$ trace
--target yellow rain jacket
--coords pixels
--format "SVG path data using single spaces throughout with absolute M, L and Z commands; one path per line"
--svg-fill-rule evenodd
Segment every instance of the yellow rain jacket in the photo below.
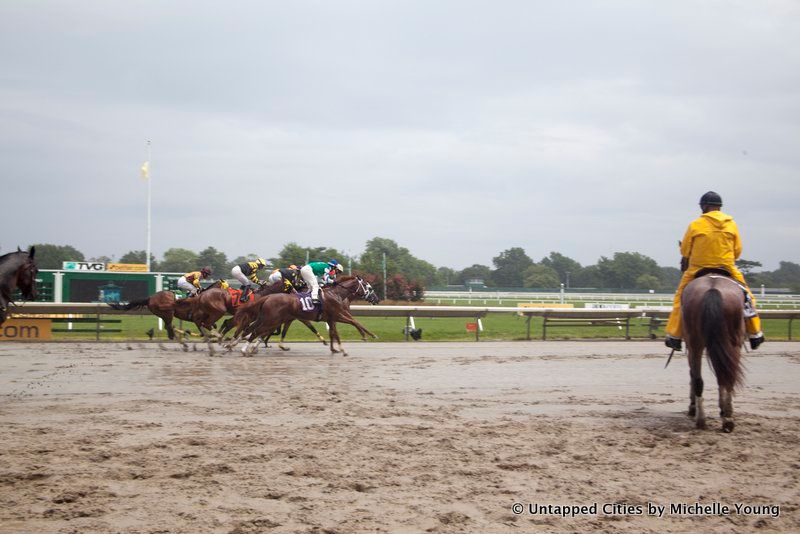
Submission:
M 747 288 L 755 309 L 755 300 L 742 274 L 735 265 L 735 260 L 739 258 L 742 250 L 741 240 L 737 226 L 732 217 L 718 210 L 706 212 L 690 223 L 680 246 L 681 255 L 688 260 L 688 269 L 684 272 L 675 295 L 673 307 L 666 328 L 666 333 L 677 338 L 682 338 L 681 309 L 681 298 L 683 290 L 688 283 L 693 280 L 697 272 L 704 268 L 722 268 L 731 273 L 732 277 Z M 747 332 L 752 335 L 761 331 L 760 317 L 756 316 L 746 320 Z

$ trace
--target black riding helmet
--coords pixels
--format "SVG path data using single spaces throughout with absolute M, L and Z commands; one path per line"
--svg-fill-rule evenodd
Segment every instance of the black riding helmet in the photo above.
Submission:
M 709 191 L 703 194 L 699 202 L 700 205 L 722 206 L 722 201 L 721 196 L 717 193 L 713 191 Z

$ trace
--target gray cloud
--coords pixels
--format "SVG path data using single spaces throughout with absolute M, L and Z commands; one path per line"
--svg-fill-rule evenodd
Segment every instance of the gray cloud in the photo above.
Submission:
M 196 249 L 212 245 L 233 256 L 252 251 L 273 256 L 286 241 L 337 247 L 357 254 L 373 236 L 390 237 L 431 263 L 459 268 L 485 262 L 511 246 L 523 246 L 535 260 L 555 249 L 588 265 L 617 251 L 641 251 L 667 266 L 676 263 L 676 242 L 697 212 L 696 201 L 706 189 L 719 190 L 743 231 L 745 256 L 775 269 L 779 260 L 800 261 L 800 227 L 797 221 L 800 117 L 800 11 L 795 2 L 585 2 L 454 2 L 236 2 L 226 6 L 210 2 L 65 3 L 61 2 L 7 3 L 0 10 L 0 150 L 4 191 L 16 182 L 3 214 L 2 250 L 35 242 L 70 243 L 91 256 L 144 248 L 145 185 L 137 178 L 148 138 L 153 142 L 153 244 L 156 255 L 175 245 Z

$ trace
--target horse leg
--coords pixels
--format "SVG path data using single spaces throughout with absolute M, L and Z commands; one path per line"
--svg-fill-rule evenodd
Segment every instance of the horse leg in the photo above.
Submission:
M 226 348 L 230 351 L 246 336 L 246 326 L 238 325 L 234 333 L 233 338 L 226 344 Z
M 703 404 L 703 397 L 702 397 L 704 385 L 701 374 L 702 370 L 702 349 L 698 351 L 687 346 L 687 351 L 689 355 L 690 373 L 690 396 L 689 417 L 694 416 L 696 427 L 700 429 L 706 429 L 706 421 Z
M 258 345 L 260 341 L 257 336 L 254 341 L 249 338 L 245 343 L 241 349 L 242 356 L 247 357 L 252 357 L 257 350 Z
M 254 329 L 252 323 L 242 335 L 242 339 L 247 339 L 241 349 L 242 355 L 246 357 L 252 357 L 257 351 L 260 340 L 258 329 Z
M 328 323 L 329 327 L 330 343 L 330 348 L 332 353 L 336 353 L 341 352 L 343 356 L 348 356 L 347 352 L 343 348 L 336 324 L 336 321 L 332 321 Z M 338 343 L 339 350 L 334 350 L 334 342 Z
M 733 417 L 732 396 L 732 392 L 730 388 L 720 387 L 719 390 L 720 415 L 723 422 L 722 430 L 727 433 L 732 432 L 735 426 Z
M 188 352 L 189 347 L 187 342 L 184 339 L 187 334 L 183 329 L 174 328 L 174 332 L 178 335 L 176 340 L 180 345 L 184 352 Z
M 222 338 L 229 332 L 231 331 L 234 325 L 234 319 L 235 318 L 231 317 L 224 320 L 220 327 L 220 334 Z M 221 338 L 220 342 L 224 340 Z
M 320 341 L 325 345 L 329 344 L 328 343 L 324 338 L 317 330 L 311 322 L 301 319 L 300 320 L 309 330 L 311 330 L 318 339 Z
M 213 341 L 212 336 L 213 332 L 208 329 L 204 328 L 204 326 L 198 323 L 198 328 L 203 335 L 209 349 L 209 356 L 215 356 L 215 351 L 213 345 Z
M 329 347 L 332 354 L 337 354 L 335 353 L 341 352 L 335 348 L 335 341 L 338 336 L 338 332 L 336 332 L 335 327 L 335 322 L 332 321 L 327 323 L 330 343 Z
M 168 337 L 168 339 L 172 340 L 175 339 L 175 332 L 174 328 L 172 324 L 172 316 L 167 317 L 169 318 L 162 318 L 164 319 L 165 327 L 167 331 Z
M 290 348 L 283 345 L 284 340 L 288 331 L 291 321 L 287 321 L 289 322 L 284 323 L 281 333 L 281 335 L 280 340 L 278 345 L 281 350 L 286 351 L 290 350 Z
M 374 340 L 378 338 L 378 336 L 368 330 L 360 323 L 351 316 L 347 315 L 342 317 L 338 318 L 338 322 L 340 322 L 354 326 L 359 332 L 362 337 L 363 342 L 367 340 L 367 335 L 371 336 Z

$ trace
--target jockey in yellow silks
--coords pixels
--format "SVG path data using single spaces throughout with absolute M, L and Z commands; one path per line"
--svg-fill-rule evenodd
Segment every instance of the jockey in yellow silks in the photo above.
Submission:
M 187 296 L 195 296 L 201 290 L 200 279 L 207 279 L 212 273 L 211 267 L 207 266 L 197 271 L 193 271 L 185 274 L 178 279 L 177 286 L 181 289 L 187 292 Z
M 232 276 L 240 282 L 241 286 L 241 290 L 240 302 L 246 302 L 253 283 L 260 284 L 263 282 L 259 279 L 257 272 L 267 267 L 267 261 L 260 257 L 255 260 L 242 263 L 234 266 L 231 271 Z
M 682 270 L 684 271 L 675 295 L 673 307 L 666 328 L 666 346 L 680 351 L 682 334 L 681 313 L 681 299 L 683 290 L 701 269 L 710 268 L 724 269 L 745 288 L 750 297 L 753 313 L 755 309 L 755 300 L 742 274 L 735 265 L 735 260 L 739 258 L 742 250 L 741 240 L 737 226 L 732 217 L 720 211 L 722 204 L 721 197 L 711 190 L 701 197 L 700 204 L 703 214 L 691 222 L 680 244 Z M 750 337 L 751 348 L 755 349 L 764 341 L 760 318 L 754 314 L 745 319 L 747 331 Z

